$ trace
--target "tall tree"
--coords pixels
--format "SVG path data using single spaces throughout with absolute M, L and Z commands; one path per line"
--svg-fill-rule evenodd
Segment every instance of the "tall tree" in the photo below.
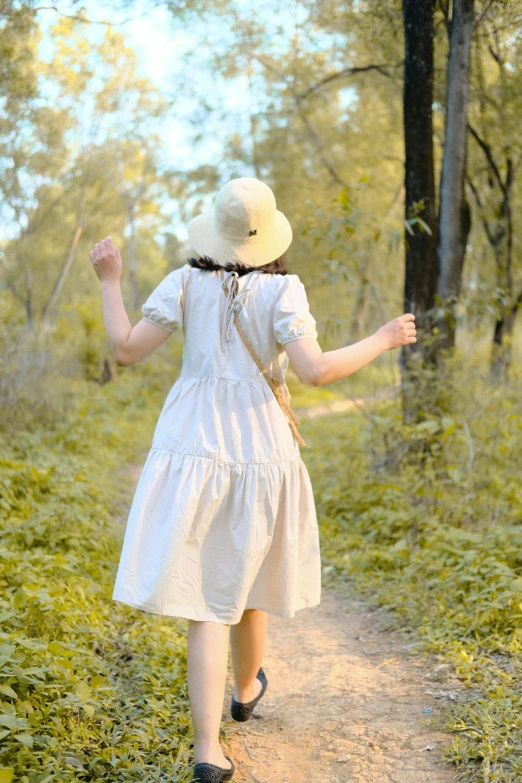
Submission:
M 522 98 L 520 69 L 516 65 L 521 55 L 520 37 L 516 33 L 519 28 L 521 5 L 515 1 L 507 7 L 492 5 L 482 17 L 480 33 L 475 36 L 473 50 L 474 74 L 469 129 L 471 137 L 470 147 L 471 163 L 467 176 L 477 213 L 494 265 L 494 274 L 488 289 L 492 292 L 488 298 L 495 311 L 491 357 L 491 369 L 494 376 L 501 378 L 508 372 L 512 353 L 512 340 L 518 311 L 522 305 L 522 283 L 516 232 L 519 209 L 519 182 L 517 178 L 522 160 L 520 125 Z
M 443 306 L 444 317 L 438 321 L 439 333 L 439 348 L 453 348 L 455 341 L 455 316 L 454 311 L 460 293 L 463 267 L 471 221 L 470 212 L 465 193 L 465 179 L 467 140 L 467 121 L 470 75 L 470 55 L 474 16 L 474 0 L 454 0 L 450 31 L 450 45 L 448 58 L 445 135 L 440 191 L 438 261 L 438 276 L 437 293 Z
M 51 61 L 38 59 L 36 43 L 40 34 L 37 27 L 29 28 L 26 40 L 9 33 L 7 22 L 0 30 L 0 47 L 10 43 L 15 60 L 24 62 L 24 73 L 36 74 L 34 90 L 20 94 L 20 77 L 2 82 L 6 95 L 0 122 L 0 170 L 5 174 L 0 179 L 0 211 L 10 220 L 11 232 L 17 234 L 0 246 L 0 265 L 5 286 L 25 310 L 25 323 L 42 338 L 56 322 L 60 301 L 69 285 L 74 289 L 85 272 L 82 266 L 71 284 L 75 260 L 86 245 L 109 231 L 115 236 L 123 232 L 130 212 L 131 287 L 133 307 L 139 304 L 137 265 L 134 250 L 136 227 L 145 222 L 151 248 L 158 247 L 150 239 L 150 232 L 166 225 L 169 218 L 161 213 L 160 202 L 177 189 L 177 177 L 160 165 L 158 156 L 141 154 L 160 147 L 160 137 L 155 132 L 154 119 L 160 123 L 165 106 L 153 84 L 136 74 L 136 56 L 124 43 L 122 36 L 108 29 L 98 42 L 89 41 L 85 22 L 65 17 L 50 29 L 49 38 L 54 47 Z M 126 205 L 115 196 L 125 185 Z M 53 103 L 46 96 L 51 84 Z M 146 156 L 147 166 L 140 163 Z
M 420 373 L 414 371 L 420 365 L 433 362 L 432 319 L 437 282 L 436 226 L 433 137 L 433 117 L 432 113 L 434 68 L 434 0 L 403 0 L 403 19 L 405 46 L 403 112 L 405 151 L 405 208 L 406 230 L 405 236 L 406 252 L 404 302 L 405 310 L 415 314 L 419 338 L 418 343 L 403 348 L 401 355 L 403 386 L 403 408 L 405 420 L 411 420 L 418 415 Z

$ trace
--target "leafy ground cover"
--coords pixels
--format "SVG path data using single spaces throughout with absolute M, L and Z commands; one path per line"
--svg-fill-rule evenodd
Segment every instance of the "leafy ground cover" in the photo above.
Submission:
M 397 402 L 388 402 L 360 412 L 302 423 L 303 436 L 314 448 L 302 451 L 315 489 L 324 556 L 338 578 L 349 580 L 370 599 L 392 610 L 399 621 L 415 629 L 429 649 L 445 656 L 467 687 L 467 699 L 446 709 L 446 728 L 455 734 L 447 756 L 456 764 L 464 780 L 511 782 L 522 780 L 522 667 L 520 657 L 522 641 L 522 408 L 519 376 L 501 385 L 490 383 L 469 368 L 457 370 L 453 410 L 414 426 L 403 427 Z
M 98 385 L 79 381 L 69 399 L 75 399 L 65 415 L 51 429 L 2 435 L 0 469 L 1 570 L 0 593 L 0 782 L 46 783 L 52 781 L 186 781 L 191 729 L 188 700 L 185 683 L 186 647 L 184 621 L 136 612 L 110 599 L 121 543 L 122 525 L 130 494 L 129 480 L 120 468 L 148 446 L 166 388 L 167 374 L 154 373 L 150 364 L 147 373 L 125 371 L 114 384 Z

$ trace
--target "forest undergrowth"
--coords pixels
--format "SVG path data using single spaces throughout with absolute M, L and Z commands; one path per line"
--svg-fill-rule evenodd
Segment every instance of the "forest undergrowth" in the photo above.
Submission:
M 161 405 L 180 367 L 181 343 L 172 352 L 159 351 L 152 361 L 120 370 L 114 383 L 101 384 L 80 378 L 75 370 L 65 379 L 57 367 L 23 386 L 23 394 L 2 401 L 7 414 L 0 430 L 0 506 L 2 570 L 0 576 L 0 783 L 39 783 L 84 781 L 186 781 L 192 736 L 186 680 L 186 621 L 141 613 L 110 600 L 131 488 L 130 479 L 122 468 L 148 447 Z M 454 368 L 456 389 L 451 412 L 415 426 L 403 426 L 397 401 L 375 403 L 353 413 L 303 421 L 300 428 L 311 448 L 301 450 L 312 478 L 320 523 L 323 561 L 340 579 L 350 581 L 370 600 L 386 606 L 431 649 L 451 662 L 466 688 L 467 699 L 450 703 L 445 714 L 446 727 L 455 735 L 447 754 L 466 780 L 512 783 L 522 775 L 521 712 L 522 577 L 521 475 L 522 401 L 519 394 L 520 369 L 514 367 L 511 380 L 501 385 L 485 380 L 482 366 L 460 363 Z M 327 396 L 290 381 L 293 403 L 325 401 Z
M 302 451 L 314 485 L 324 558 L 334 577 L 350 581 L 366 598 L 390 609 L 401 624 L 412 629 L 431 651 L 445 657 L 464 686 L 464 696 L 443 709 L 445 726 L 454 738 L 445 756 L 456 765 L 462 780 L 513 783 L 522 779 L 522 664 L 522 447 L 522 407 L 520 367 L 514 368 L 509 382 L 489 381 L 477 356 L 472 362 L 459 356 L 452 368 L 455 392 L 449 410 L 415 425 L 402 425 L 399 401 L 383 402 L 351 413 L 303 423 L 302 430 L 312 449 Z
M 0 585 L 0 782 L 41 783 L 79 781 L 187 781 L 192 732 L 186 683 L 186 634 L 183 620 L 138 612 L 111 599 L 125 516 L 132 490 L 129 477 L 120 469 L 147 448 L 169 381 L 169 372 L 157 361 L 121 372 L 115 383 L 99 384 L 50 374 L 25 390 L 25 400 L 10 411 L 11 422 L 5 420 L 0 438 L 0 510 L 2 567 Z M 38 418 L 46 420 L 46 427 L 38 425 Z

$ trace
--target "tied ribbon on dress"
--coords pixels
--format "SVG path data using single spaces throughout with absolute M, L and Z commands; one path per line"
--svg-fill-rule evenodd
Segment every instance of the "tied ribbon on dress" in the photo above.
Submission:
M 262 363 L 245 333 L 238 316 L 243 304 L 244 295 L 250 292 L 248 288 L 238 293 L 238 273 L 234 271 L 229 272 L 231 282 L 227 286 L 227 281 L 224 276 L 223 269 L 219 269 L 219 273 L 222 281 L 222 288 L 227 296 L 225 316 L 221 333 L 222 345 L 227 353 L 227 340 L 232 339 L 232 326 L 234 322 L 250 354 L 271 388 L 287 420 L 294 437 L 298 444 L 302 446 L 308 446 L 298 431 L 299 419 L 290 407 L 283 394 L 283 383 L 280 378 L 271 376 Z
M 242 308 L 243 302 L 249 291 L 248 284 L 242 292 L 238 292 L 238 273 L 235 271 L 230 271 L 231 283 L 227 291 L 225 283 L 223 283 L 223 289 L 227 295 L 225 310 L 221 333 L 221 347 L 228 358 L 228 341 L 232 340 L 233 332 L 233 323 L 235 314 Z M 220 275 L 223 281 L 223 271 L 221 268 Z

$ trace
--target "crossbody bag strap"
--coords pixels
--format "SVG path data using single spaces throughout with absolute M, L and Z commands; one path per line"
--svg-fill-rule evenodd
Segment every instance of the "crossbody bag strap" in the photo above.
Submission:
M 297 442 L 302 446 L 308 446 L 296 428 L 300 421 L 284 398 L 282 388 L 282 384 L 279 378 L 275 378 L 270 375 L 253 347 L 244 330 L 239 320 L 238 313 L 234 310 L 234 321 L 240 335 L 250 354 L 272 390 L 283 412 L 287 418 L 288 423 Z M 223 270 L 220 268 L 219 273 L 223 282 L 223 289 L 225 292 L 225 286 Z

